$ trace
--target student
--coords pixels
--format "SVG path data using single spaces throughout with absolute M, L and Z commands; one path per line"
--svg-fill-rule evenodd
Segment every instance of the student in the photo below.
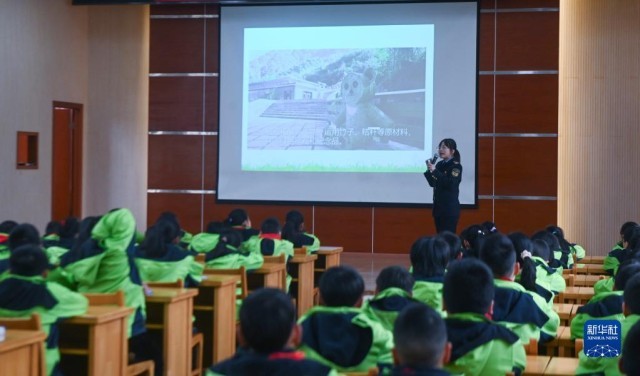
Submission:
M 561 227 L 555 226 L 549 226 L 545 229 L 557 238 L 561 248 L 563 252 L 569 252 L 570 254 L 575 256 L 578 261 L 584 258 L 586 254 L 586 252 L 583 247 L 575 243 L 571 243 L 565 239 L 564 232 Z
M 361 311 L 364 288 L 364 281 L 355 269 L 347 266 L 339 266 L 328 269 L 322 276 L 319 282 L 320 306 L 315 306 L 300 318 L 303 336 L 300 348 L 307 356 L 333 368 L 340 372 L 362 372 L 381 364 L 392 365 L 392 334 L 377 322 L 372 320 Z
M 88 305 L 87 299 L 82 295 L 71 291 L 57 283 L 45 281 L 48 265 L 48 260 L 43 250 L 38 245 L 23 245 L 13 250 L 10 259 L 10 272 L 0 276 L 0 316 L 28 318 L 33 312 L 39 314 L 44 331 L 47 335 L 45 346 L 46 367 L 48 375 L 60 375 L 58 365 L 60 357 L 58 350 L 58 325 L 60 320 L 86 313 Z
M 482 227 L 483 231 L 486 235 L 490 235 L 495 233 L 499 233 L 499 232 L 494 222 L 488 221 L 486 221 L 479 225 Z
M 58 265 L 62 256 L 68 252 L 73 246 L 77 238 L 80 226 L 80 222 L 74 217 L 69 217 L 59 224 L 61 225 L 57 234 L 57 241 L 54 241 L 55 237 L 50 235 L 43 238 L 48 240 L 43 242 L 43 245 L 48 258 L 51 265 Z M 51 231 L 51 227 L 48 224 L 47 231 Z
M 144 240 L 136 250 L 135 258 L 135 262 L 141 277 L 144 282 L 173 282 L 179 280 L 183 281 L 185 287 L 195 287 L 201 282 L 204 266 L 196 261 L 194 255 L 185 251 L 177 245 L 180 229 L 176 227 L 174 223 L 164 220 L 160 220 L 146 231 Z
M 605 258 L 603 263 L 603 267 L 606 272 L 611 275 L 616 275 L 619 265 L 628 258 L 632 251 L 640 241 L 640 225 L 628 225 L 625 229 L 622 235 L 622 248 L 612 250 Z
M 294 246 L 290 241 L 282 239 L 281 234 L 281 229 L 279 221 L 275 218 L 271 217 L 266 219 L 262 224 L 259 236 L 251 238 L 245 242 L 243 249 L 253 253 L 257 253 L 263 256 L 276 256 L 285 255 L 285 260 L 288 267 L 288 262 L 294 255 Z M 287 291 L 289 288 L 292 278 L 289 272 L 287 274 Z
M 533 250 L 532 251 L 532 259 L 537 266 L 536 273 L 538 279 L 547 283 L 550 287 L 552 292 L 555 294 L 562 292 L 566 289 L 566 281 L 563 277 L 561 268 L 556 269 L 549 266 L 553 256 L 553 254 L 547 244 L 547 243 L 540 239 L 532 241 Z
M 536 264 L 532 257 L 532 251 L 533 245 L 529 238 L 524 234 L 519 232 L 508 234 L 508 237 L 513 243 L 516 254 L 516 261 L 518 264 L 520 272 L 516 277 L 516 281 L 522 285 L 527 291 L 531 291 L 536 293 L 546 301 L 550 307 L 553 307 L 553 302 L 554 294 L 551 290 L 551 286 L 544 280 L 538 278 L 538 269 Z
M 620 332 L 622 343 L 625 343 L 629 332 L 640 320 L 640 275 L 636 274 L 628 280 L 624 290 L 622 307 L 625 317 L 621 324 L 621 332 Z M 608 358 L 592 357 L 585 356 L 584 349 L 579 354 L 579 366 L 576 372 L 577 375 L 588 374 L 620 375 L 617 365 L 619 359 L 615 357 Z
M 41 245 L 41 241 L 39 233 L 36 227 L 27 223 L 20 224 L 13 227 L 5 243 L 6 247 L 6 257 L 0 260 L 0 274 L 8 271 L 10 266 L 9 259 L 12 251 L 23 245 L 34 245 L 39 246 Z
M 450 258 L 449 256 L 450 261 L 462 259 L 463 255 L 463 251 L 464 249 L 462 245 L 462 241 L 460 237 L 453 233 L 448 231 L 444 231 L 438 234 L 442 239 L 446 241 L 449 246 L 450 254 Z
M 306 358 L 303 352 L 294 350 L 300 341 L 301 331 L 300 326 L 296 322 L 296 314 L 290 297 L 280 290 L 271 288 L 263 288 L 253 292 L 245 299 L 239 314 L 240 320 L 238 334 L 241 350 L 237 351 L 232 357 L 213 366 L 208 370 L 207 375 L 227 375 L 231 376 L 240 375 L 299 375 L 320 376 L 337 374 L 330 367 Z
M 558 240 L 554 235 L 549 232 L 545 230 L 542 230 L 537 232 L 532 235 L 531 240 L 541 240 L 546 242 L 549 248 L 553 254 L 553 261 L 549 265 L 550 267 L 557 268 L 562 267 L 562 269 L 571 269 L 573 266 L 573 258 L 570 253 L 562 250 L 560 244 Z
M 225 228 L 223 222 L 213 221 L 208 224 L 205 232 L 193 236 L 188 248 L 190 250 L 199 253 L 205 253 L 209 252 L 215 248 L 219 242 L 220 234 Z
M 375 296 L 364 304 L 363 311 L 366 314 L 372 319 L 381 323 L 384 328 L 391 332 L 393 331 L 394 323 L 400 311 L 409 304 L 417 302 L 412 296 L 414 284 L 414 280 L 412 276 L 405 268 L 398 266 L 390 266 L 381 270 L 376 280 L 376 285 Z
M 478 225 L 471 225 L 462 231 L 460 236 L 462 240 L 464 251 L 464 257 L 473 257 L 477 258 L 479 254 L 479 251 L 484 241 L 485 236 L 486 236 L 482 227 Z
M 242 238 L 242 242 L 248 241 L 251 237 L 259 235 L 259 231 L 255 229 L 251 228 L 251 221 L 246 211 L 238 208 L 231 211 L 225 221 L 225 225 L 237 231 L 241 234 Z
M 640 359 L 637 355 L 640 351 L 640 324 L 635 324 L 629 331 L 626 336 L 626 339 L 623 345 L 622 356 L 619 362 L 619 369 L 623 374 L 630 375 L 640 375 Z
M 129 347 L 135 355 L 135 361 L 154 359 L 156 374 L 162 374 L 162 352 L 155 343 L 150 340 L 146 333 L 145 321 L 146 315 L 145 299 L 141 279 L 134 260 L 136 233 L 134 215 L 127 209 L 114 209 L 100 218 L 91 231 L 91 237 L 85 241 L 75 250 L 66 254 L 61 260 L 60 267 L 70 275 L 78 291 L 82 292 L 103 293 L 112 293 L 122 290 L 125 296 L 125 305 L 134 309 L 128 320 L 128 327 Z
M 243 266 L 248 270 L 260 268 L 264 262 L 262 254 L 240 250 L 242 242 L 242 237 L 241 233 L 232 229 L 224 229 L 220 235 L 218 243 L 214 249 L 206 253 L 205 262 L 205 268 L 222 269 L 238 269 Z
M 291 210 L 286 214 L 285 223 L 282 230 L 282 238 L 292 242 L 295 248 L 306 247 L 307 254 L 311 254 L 317 252 L 320 246 L 320 241 L 315 235 L 305 232 L 304 219 L 302 213 L 296 210 Z
M 556 337 L 557 331 L 560 321 L 559 316 L 547 302 L 535 292 L 528 291 L 521 285 L 513 280 L 519 272 L 519 266 L 516 262 L 516 253 L 512 242 L 505 235 L 495 234 L 487 238 L 480 252 L 480 259 L 490 268 L 494 276 L 495 291 L 493 315 L 493 320 L 514 331 L 520 338 L 524 345 L 532 339 L 536 339 L 541 343 L 545 343 Z
M 62 224 L 58 221 L 52 220 L 47 224 L 45 229 L 45 233 L 42 239 L 42 244 L 45 249 L 52 246 L 57 246 L 59 242 L 60 238 L 60 233 L 62 228 Z
M 623 320 L 624 318 L 622 307 L 623 299 L 623 295 L 627 282 L 635 275 L 640 273 L 640 262 L 633 260 L 629 260 L 621 264 L 617 274 L 614 279 L 615 283 L 614 291 L 598 294 L 591 298 L 588 303 L 578 308 L 577 313 L 571 321 L 570 326 L 572 339 L 583 338 L 584 332 L 583 333 L 584 325 L 587 320 L 597 319 L 608 320 Z
M 10 256 L 10 253 L 8 245 L 8 240 L 10 232 L 19 224 L 14 221 L 7 220 L 0 223 L 0 273 L 8 269 L 8 260 Z
M 503 375 L 513 372 L 519 375 L 526 366 L 526 356 L 523 345 L 519 342 L 519 338 L 515 333 L 503 326 L 493 322 L 490 318 L 493 313 L 493 306 L 494 286 L 491 272 L 485 264 L 474 258 L 454 262 L 449 268 L 444 280 L 443 299 L 448 316 L 445 320 L 447 331 L 447 337 L 452 346 L 450 362 L 444 367 L 448 371 L 455 374 L 482 375 Z
M 442 303 L 442 292 L 444 275 L 450 258 L 450 253 L 448 244 L 439 236 L 433 237 L 421 237 L 413 243 L 410 253 L 410 257 L 413 270 L 412 272 L 415 283 L 413 287 L 413 298 L 428 305 L 439 312 L 444 314 Z
M 156 221 L 157 222 L 162 220 L 165 221 L 173 222 L 175 226 L 179 229 L 179 237 L 177 242 L 178 246 L 184 249 L 188 249 L 193 237 L 192 234 L 183 229 L 180 224 L 179 220 L 176 214 L 172 212 L 167 211 L 162 213 L 161 213 Z M 139 244 L 143 239 L 138 239 Z
M 451 345 L 447 340 L 447 334 L 445 325 L 439 313 L 424 304 L 418 303 L 411 303 L 402 310 L 396 320 L 393 328 L 394 340 L 394 347 L 393 352 L 396 365 L 391 372 L 391 376 L 445 376 L 450 374 L 442 369 L 443 365 L 449 362 L 451 354 Z

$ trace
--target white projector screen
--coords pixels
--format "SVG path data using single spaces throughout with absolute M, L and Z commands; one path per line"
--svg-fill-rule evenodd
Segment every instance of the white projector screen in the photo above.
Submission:
M 222 6 L 221 11 L 221 35 L 218 200 L 367 203 L 378 204 L 432 204 L 432 191 L 422 174 L 426 169 L 425 160 L 433 155 L 441 138 L 456 139 L 463 168 L 459 202 L 464 205 L 476 205 L 476 150 L 477 36 L 478 4 L 470 2 L 264 6 Z

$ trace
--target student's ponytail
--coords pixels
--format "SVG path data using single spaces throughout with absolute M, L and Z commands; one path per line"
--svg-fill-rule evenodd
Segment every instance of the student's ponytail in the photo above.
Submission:
M 147 258 L 151 258 L 155 259 L 163 257 L 167 251 L 165 238 L 161 224 L 163 222 L 160 222 L 148 228 L 145 233 L 145 237 L 143 241 L 140 246 L 140 250 Z
M 536 269 L 536 265 L 529 255 L 522 257 L 521 266 L 520 280 L 520 284 L 528 291 L 537 292 L 536 285 L 536 280 L 537 276 Z

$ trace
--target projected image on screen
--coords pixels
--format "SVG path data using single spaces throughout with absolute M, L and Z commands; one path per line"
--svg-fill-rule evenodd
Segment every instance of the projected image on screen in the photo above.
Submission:
M 425 146 L 431 144 L 433 62 L 431 58 L 433 46 L 433 25 L 387 25 L 360 27 L 326 27 L 251 29 L 245 29 L 245 108 L 243 121 L 245 141 L 241 168 L 247 171 L 289 171 L 398 172 L 417 171 L 422 167 L 404 152 L 424 153 Z M 363 151 L 346 159 L 333 152 L 342 150 Z M 363 44 L 376 44 L 375 48 L 352 48 Z M 407 47 L 407 42 L 415 44 Z

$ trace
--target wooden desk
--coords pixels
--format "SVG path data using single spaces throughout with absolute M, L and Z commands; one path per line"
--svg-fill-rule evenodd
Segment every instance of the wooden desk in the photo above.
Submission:
M 164 375 L 171 376 L 189 375 L 191 371 L 192 361 L 191 341 L 193 334 L 192 327 L 193 299 L 198 293 L 198 289 L 162 288 L 152 288 L 152 295 L 145 297 L 146 303 L 146 327 L 151 337 L 162 343 L 164 364 Z
M 59 325 L 60 331 L 59 346 L 61 357 L 60 365 L 62 372 L 66 375 L 81 375 L 98 376 L 125 375 L 128 362 L 128 317 L 133 312 L 133 308 L 113 306 L 89 306 L 87 313 L 64 321 Z
M 281 289 L 286 292 L 286 284 L 283 283 L 286 281 L 286 264 L 265 263 L 261 268 L 247 271 L 247 276 L 248 290 L 250 291 L 264 287 L 271 287 Z
M 228 275 L 205 275 L 198 288 L 199 294 L 195 297 L 194 308 L 194 314 L 196 318 L 195 326 L 199 332 L 203 333 L 204 338 L 203 349 L 203 363 L 206 367 L 230 357 L 235 353 L 236 345 L 236 285 L 240 280 L 238 276 Z
M 579 358 L 571 358 L 555 357 L 550 360 L 545 371 L 544 375 L 570 376 L 574 375 L 579 363 Z
M 558 304 L 553 304 L 553 309 L 558 315 L 560 319 L 561 320 L 560 325 L 568 326 L 571 318 L 571 315 L 573 308 L 574 305 L 569 303 L 556 303 Z
M 42 331 L 20 330 L 7 330 L 5 340 L 0 343 L 0 373 L 4 376 L 44 376 L 43 372 L 46 372 L 46 366 L 40 363 L 44 362 L 44 342 L 46 338 L 46 334 Z
M 289 291 L 291 295 L 296 297 L 298 318 L 308 311 L 313 305 L 314 275 L 314 266 L 318 256 L 316 255 L 297 255 L 290 259 L 292 282 Z
M 523 373 L 524 376 L 536 376 L 543 375 L 546 368 L 551 358 L 550 356 L 540 356 L 528 355 L 526 359 L 526 367 Z
M 574 285 L 580 287 L 593 287 L 597 281 L 598 282 L 601 278 L 602 277 L 599 275 L 594 275 L 588 274 L 586 275 L 576 275 L 575 278 Z
M 563 303 L 584 304 L 590 300 L 594 296 L 594 291 L 593 287 L 580 287 L 577 286 L 573 287 L 567 287 L 564 292 L 559 293 L 559 303 Z
M 605 256 L 587 256 L 580 260 L 581 263 L 588 264 L 597 264 L 602 265 L 604 262 Z
M 340 265 L 341 261 L 340 262 L 341 254 L 343 251 L 343 247 L 335 246 L 321 246 L 316 253 L 318 257 L 315 263 L 314 283 L 314 287 L 317 287 L 320 278 L 324 272 L 329 268 Z
M 587 274 L 592 275 L 605 275 L 607 274 L 602 264 L 587 264 L 589 265 L 585 265 L 587 269 Z

